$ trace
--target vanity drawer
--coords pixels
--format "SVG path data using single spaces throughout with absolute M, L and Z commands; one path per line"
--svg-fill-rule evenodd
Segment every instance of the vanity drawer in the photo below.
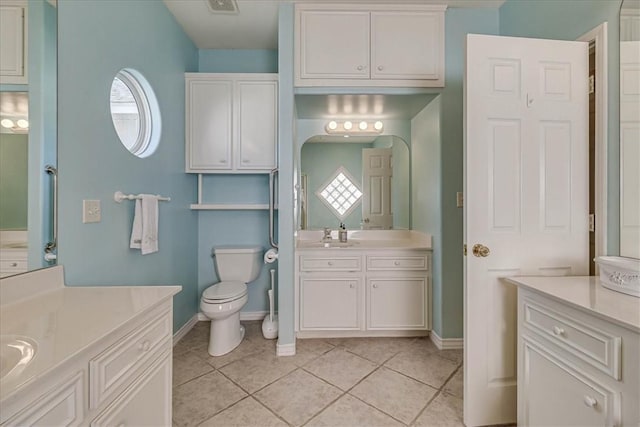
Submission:
M 13 274 L 27 271 L 27 259 L 9 259 L 5 258 L 0 261 L 0 271 L 2 274 L 6 273 Z
M 533 331 L 544 337 L 573 355 L 602 371 L 617 380 L 621 378 L 620 368 L 621 348 L 621 337 L 603 330 L 587 317 L 572 317 L 573 311 L 569 310 L 560 313 L 527 298 L 524 303 L 523 324 Z
M 327 257 L 302 255 L 300 259 L 300 270 L 305 272 L 318 271 L 349 271 L 353 272 L 357 271 L 361 271 L 361 256 L 333 257 L 329 256 Z
M 367 269 L 371 271 L 380 270 L 428 270 L 428 258 L 426 254 L 420 255 L 385 256 L 367 256 Z
M 172 330 L 171 310 L 163 306 L 161 312 L 155 311 L 140 323 L 140 329 L 135 331 L 116 343 L 101 354 L 89 362 L 90 373 L 90 400 L 91 408 L 96 408 L 113 394 L 122 385 L 131 381 L 131 376 L 143 365 L 165 348 L 170 346 Z

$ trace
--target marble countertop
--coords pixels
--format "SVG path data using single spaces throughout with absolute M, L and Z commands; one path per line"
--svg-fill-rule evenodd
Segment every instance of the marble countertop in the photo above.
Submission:
M 565 303 L 634 331 L 640 333 L 640 298 L 613 291 L 602 286 L 597 276 L 538 277 L 522 276 L 524 277 L 511 277 L 504 279 L 518 286 L 544 295 Z
M 298 232 L 296 240 L 296 250 L 303 250 L 333 249 L 346 250 L 394 249 L 423 250 L 432 250 L 432 239 L 431 235 L 412 230 L 348 230 L 348 236 L 347 243 L 340 243 L 338 237 L 338 230 L 332 230 L 332 239 L 328 242 L 322 242 L 323 231 L 317 230 L 304 230 Z
M 19 374 L 9 375 L 0 381 L 0 401 L 12 394 L 22 386 L 49 372 L 80 353 L 150 308 L 180 292 L 181 286 L 111 286 L 107 287 L 59 287 L 25 298 L 21 298 L 0 306 L 0 336 L 25 336 L 37 342 L 37 349 L 35 357 Z

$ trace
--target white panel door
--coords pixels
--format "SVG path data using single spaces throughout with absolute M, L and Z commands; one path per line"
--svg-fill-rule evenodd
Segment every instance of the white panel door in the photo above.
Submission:
M 209 170 L 228 170 L 232 168 L 232 110 L 233 80 L 190 80 L 187 89 L 187 115 L 188 120 L 186 137 L 187 141 L 187 172 L 194 171 L 205 172 Z
M 362 225 L 363 229 L 391 229 L 393 225 L 393 215 L 391 209 L 391 191 L 392 165 L 392 149 L 388 148 L 382 149 L 378 148 L 362 149 L 362 169 L 363 187 L 362 216 L 363 220 Z
M 640 258 L 640 100 L 640 41 L 620 42 L 620 151 L 621 167 L 620 195 L 621 199 L 620 226 L 620 256 Z
M 507 276 L 522 275 L 588 275 L 588 90 L 587 43 L 490 36 L 469 35 L 467 39 L 467 56 L 465 86 L 465 241 L 469 250 L 465 258 L 464 383 L 464 419 L 468 426 L 516 422 L 516 349 L 517 341 L 516 288 L 500 279 Z
M 371 12 L 371 77 L 382 79 L 418 79 L 437 80 L 442 78 L 442 62 L 444 58 L 444 14 L 440 12 L 392 12 Z
M 269 170 L 275 168 L 276 163 L 277 119 L 277 81 L 240 81 L 236 82 L 236 111 L 234 115 L 236 122 L 236 137 L 238 149 L 236 159 L 238 169 L 261 170 Z
M 370 38 L 369 29 L 369 12 L 349 11 L 304 11 L 300 13 L 298 50 L 299 62 L 299 78 L 369 79 Z

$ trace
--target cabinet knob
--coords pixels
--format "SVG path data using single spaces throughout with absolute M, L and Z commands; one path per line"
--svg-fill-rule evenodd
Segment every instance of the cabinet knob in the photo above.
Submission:
M 381 71 L 385 68 L 381 65 L 380 65 L 376 68 L 380 71 Z
M 400 264 L 400 262 L 399 261 L 395 261 L 394 264 L 395 266 L 399 266 Z
M 17 267 L 18 265 L 18 263 L 17 262 L 13 262 L 12 264 L 11 262 L 11 267 Z
M 355 287 L 354 283 L 350 283 L 350 288 L 354 289 L 353 288 Z
M 373 284 L 372 288 L 373 287 L 374 288 L 378 288 L 378 285 L 377 284 Z
M 332 267 L 333 263 L 332 261 L 328 261 L 327 263 L 330 267 L 331 265 Z
M 138 344 L 138 349 L 145 352 L 149 350 L 150 346 L 150 342 L 147 340 L 146 340 L 143 342 Z
M 564 329 L 557 326 L 555 326 L 552 328 L 554 335 L 558 336 L 562 336 L 565 334 L 565 330 Z
M 250 160 L 246 159 L 244 159 L 243 158 L 242 163 L 250 163 Z
M 360 71 L 364 70 L 365 67 L 363 65 L 359 65 L 358 67 L 357 65 L 357 70 Z
M 227 162 L 226 159 L 222 159 L 221 158 L 220 163 L 225 164 Z
M 595 408 L 597 405 L 597 400 L 591 396 L 587 395 L 585 395 L 583 399 L 584 404 L 588 407 Z

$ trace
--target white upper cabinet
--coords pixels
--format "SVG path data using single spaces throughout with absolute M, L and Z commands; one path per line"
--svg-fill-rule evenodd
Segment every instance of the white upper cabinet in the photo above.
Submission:
M 0 4 L 0 84 L 28 84 L 26 68 L 27 60 L 27 19 L 27 5 L 26 1 L 14 0 L 3 0 Z
M 186 172 L 197 173 L 265 173 L 276 167 L 277 117 L 277 74 L 227 74 L 187 73 L 186 81 Z
M 309 4 L 296 4 L 295 37 L 295 86 L 385 86 L 408 87 L 435 87 L 444 86 L 444 18 L 445 6 L 403 5 L 365 5 Z

